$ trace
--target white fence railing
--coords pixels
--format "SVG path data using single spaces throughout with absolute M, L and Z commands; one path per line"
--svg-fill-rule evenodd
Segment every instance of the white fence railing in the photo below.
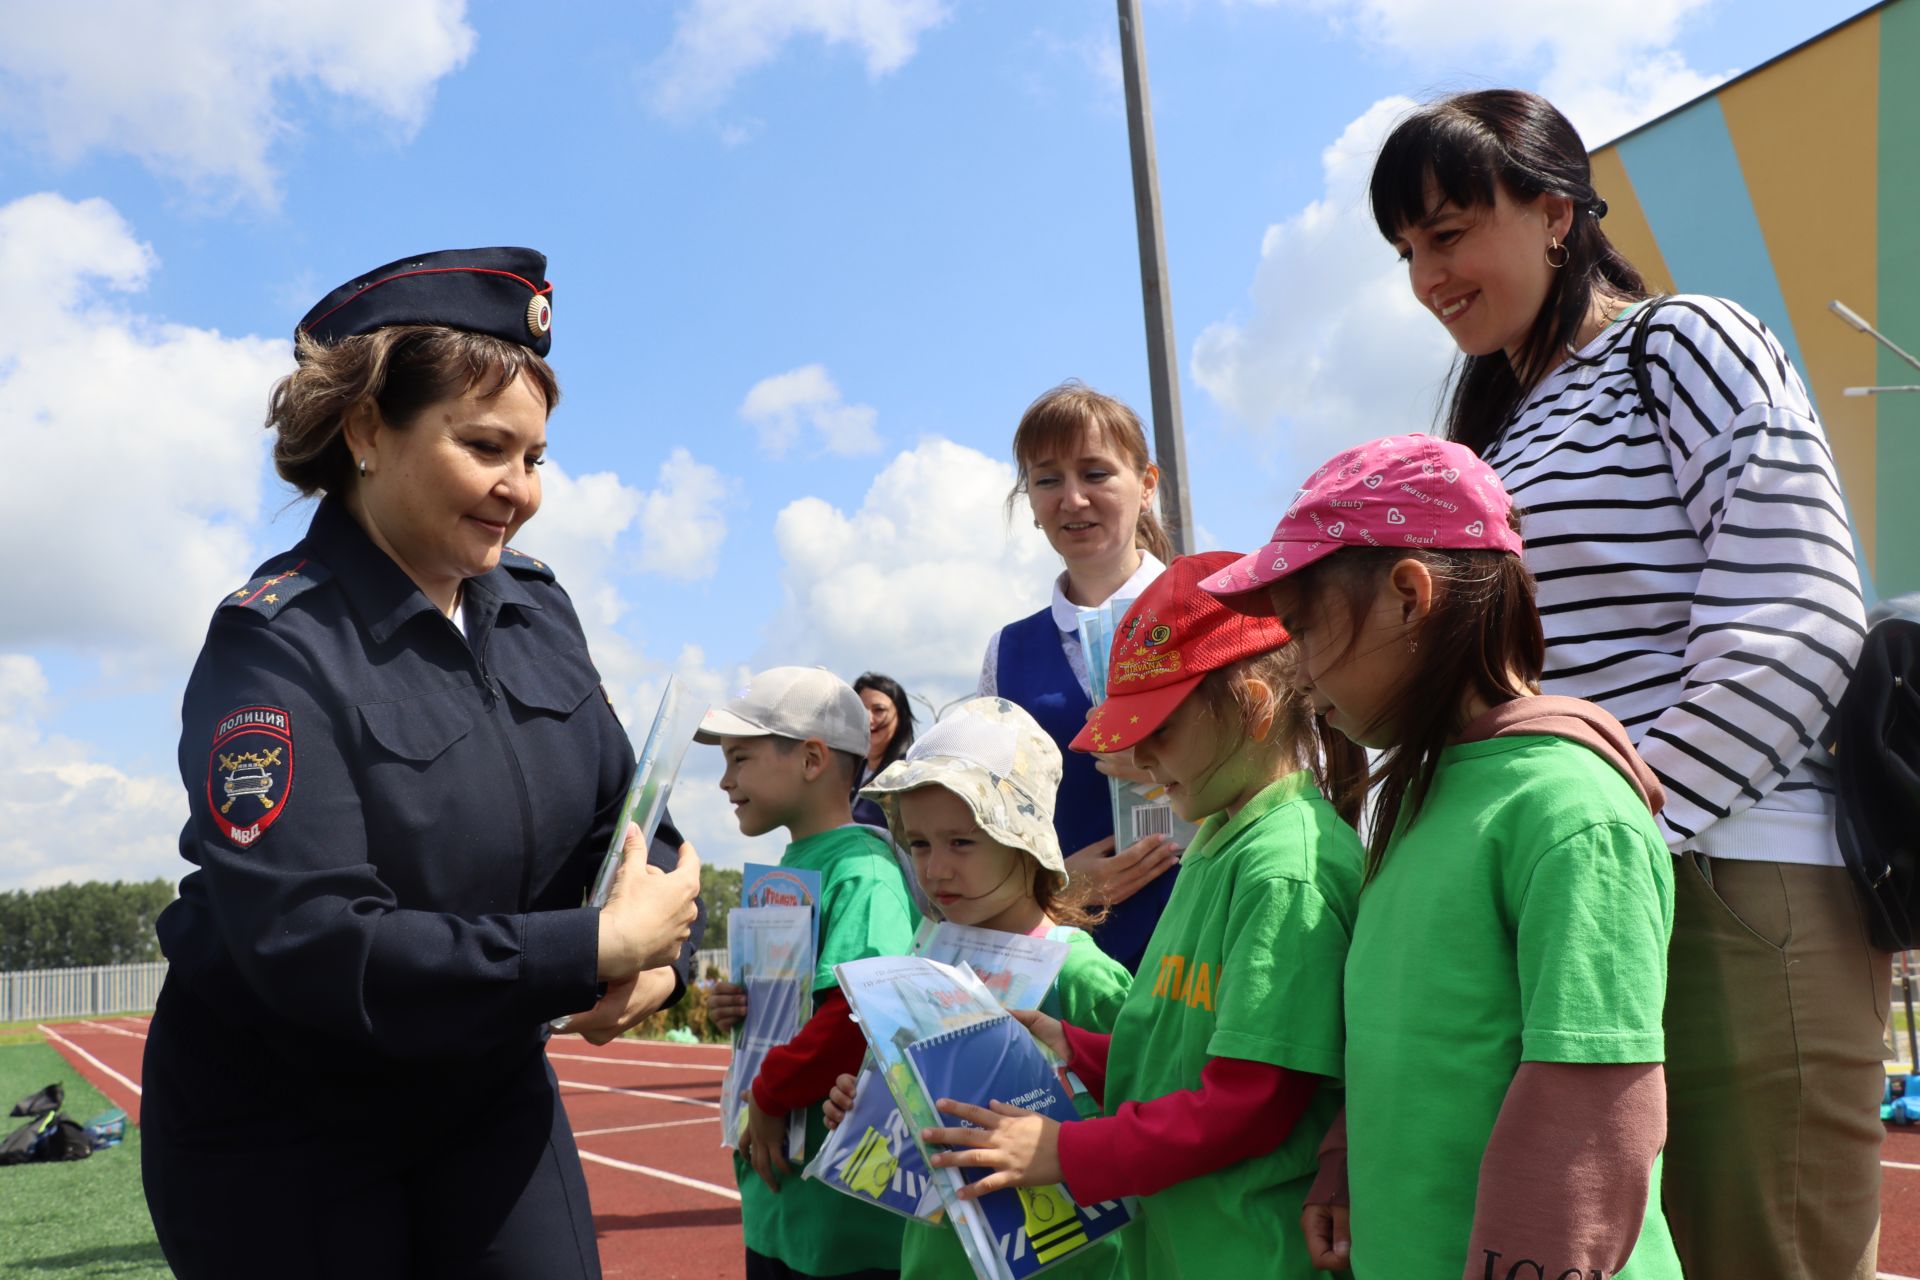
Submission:
M 0 974 L 0 1023 L 58 1018 L 85 1017 L 154 1009 L 168 966 L 164 962 L 37 971 L 22 971 Z

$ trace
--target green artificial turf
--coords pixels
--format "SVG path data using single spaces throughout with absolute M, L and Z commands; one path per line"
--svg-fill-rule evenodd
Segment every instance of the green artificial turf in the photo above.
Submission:
M 81 1161 L 0 1166 L 0 1276 L 29 1280 L 100 1278 L 107 1280 L 166 1280 L 170 1275 L 155 1237 L 142 1193 L 138 1131 L 130 1123 L 125 1141 Z M 21 1098 L 57 1080 L 65 1087 L 65 1115 L 83 1125 L 112 1105 L 47 1044 L 0 1042 L 0 1113 Z M 26 1121 L 0 1115 L 0 1136 Z

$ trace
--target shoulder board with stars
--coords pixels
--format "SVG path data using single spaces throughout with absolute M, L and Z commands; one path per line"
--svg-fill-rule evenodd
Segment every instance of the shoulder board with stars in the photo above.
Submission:
M 221 608 L 245 608 L 271 619 L 294 597 L 327 580 L 331 573 L 317 562 L 301 559 L 256 577 L 245 586 L 227 595 L 221 602 Z
M 509 547 L 502 549 L 500 561 L 501 566 L 522 576 L 541 578 L 550 581 L 556 580 L 550 564 Z

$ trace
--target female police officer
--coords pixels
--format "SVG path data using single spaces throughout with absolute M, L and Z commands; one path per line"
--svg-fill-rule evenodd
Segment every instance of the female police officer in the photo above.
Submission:
M 296 330 L 297 369 L 274 389 L 269 417 L 278 472 L 304 494 L 325 493 L 305 538 L 220 603 L 185 694 L 179 762 L 192 805 L 181 853 L 197 866 L 158 925 L 170 968 L 146 1048 L 142 1162 L 149 1205 L 168 1261 L 180 1276 L 598 1276 L 597 1254 L 581 1169 L 543 1048 L 547 1020 L 576 1013 L 572 1027 L 604 1040 L 679 993 L 675 966 L 696 919 L 697 858 L 634 859 L 604 911 L 578 906 L 611 837 L 634 756 L 602 692 L 573 608 L 548 567 L 505 546 L 538 508 L 547 416 L 559 392 L 545 360 L 553 314 L 542 254 L 498 248 L 436 253 L 387 265 L 328 294 Z

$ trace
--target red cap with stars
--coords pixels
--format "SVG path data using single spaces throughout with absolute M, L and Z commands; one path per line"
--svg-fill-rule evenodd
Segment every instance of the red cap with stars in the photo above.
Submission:
M 1285 645 L 1290 636 L 1277 619 L 1243 614 L 1200 589 L 1199 582 L 1241 558 L 1234 552 L 1209 552 L 1175 559 L 1134 603 L 1116 628 L 1110 658 L 1106 699 L 1092 710 L 1086 725 L 1070 744 L 1075 751 L 1108 753 L 1126 750 L 1157 730 L 1208 673 Z

